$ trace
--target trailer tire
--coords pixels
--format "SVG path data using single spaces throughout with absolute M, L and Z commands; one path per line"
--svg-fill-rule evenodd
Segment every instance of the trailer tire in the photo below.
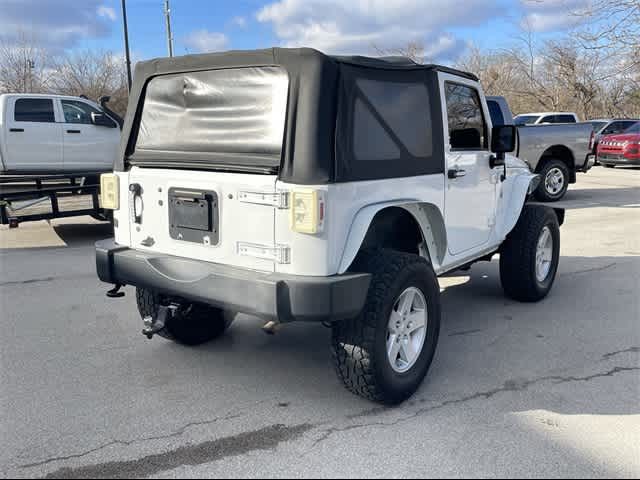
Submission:
M 188 313 L 168 319 L 164 329 L 157 333 L 160 337 L 188 346 L 196 346 L 218 338 L 223 335 L 233 322 L 234 314 L 205 304 L 193 303 L 188 309 Z M 141 288 L 136 288 L 136 299 L 139 312 L 142 318 L 150 315 L 155 316 L 163 297 L 156 292 Z
M 338 376 L 348 390 L 369 400 L 388 405 L 397 405 L 413 395 L 425 378 L 434 357 L 440 329 L 440 291 L 437 279 L 431 265 L 420 256 L 384 249 L 372 249 L 360 253 L 354 264 L 354 271 L 368 272 L 373 274 L 364 309 L 357 318 L 333 323 L 331 349 L 333 363 Z M 423 317 L 424 330 L 413 330 L 422 337 L 416 338 L 411 332 L 411 319 L 422 311 L 426 313 Z M 412 295 L 407 308 L 402 308 L 404 296 L 408 293 Z M 414 297 L 419 301 L 414 304 Z

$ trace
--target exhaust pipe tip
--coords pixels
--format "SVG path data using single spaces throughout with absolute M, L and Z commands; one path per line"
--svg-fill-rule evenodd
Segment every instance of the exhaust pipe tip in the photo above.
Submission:
M 262 331 L 266 334 L 272 336 L 276 334 L 280 328 L 281 324 L 275 321 L 269 321 L 262 327 Z

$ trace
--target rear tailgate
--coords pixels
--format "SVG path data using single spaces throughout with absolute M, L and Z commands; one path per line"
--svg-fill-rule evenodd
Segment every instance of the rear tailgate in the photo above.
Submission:
M 265 271 L 274 271 L 274 261 L 239 254 L 238 242 L 245 242 L 273 247 L 275 239 L 274 227 L 275 211 L 273 207 L 241 201 L 237 196 L 242 192 L 274 193 L 277 175 L 157 169 L 135 167 L 129 172 L 128 185 L 120 185 L 126 189 L 133 188 L 134 192 L 130 193 L 128 206 L 121 206 L 125 211 L 120 214 L 120 222 L 128 212 L 131 247 L 140 250 Z M 134 211 L 135 195 L 140 197 L 137 203 L 143 212 Z

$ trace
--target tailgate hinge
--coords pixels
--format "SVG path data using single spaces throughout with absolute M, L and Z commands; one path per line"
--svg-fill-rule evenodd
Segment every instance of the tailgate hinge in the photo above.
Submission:
M 284 191 L 276 192 L 263 192 L 241 191 L 238 194 L 238 199 L 240 202 L 247 203 L 271 206 L 280 209 L 289 209 L 289 192 Z

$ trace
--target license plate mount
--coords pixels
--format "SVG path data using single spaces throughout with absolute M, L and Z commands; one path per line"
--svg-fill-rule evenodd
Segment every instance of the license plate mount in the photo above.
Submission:
M 219 240 L 219 212 L 218 197 L 215 191 L 177 188 L 171 188 L 168 193 L 169 227 L 171 239 L 208 245 L 217 245 Z

